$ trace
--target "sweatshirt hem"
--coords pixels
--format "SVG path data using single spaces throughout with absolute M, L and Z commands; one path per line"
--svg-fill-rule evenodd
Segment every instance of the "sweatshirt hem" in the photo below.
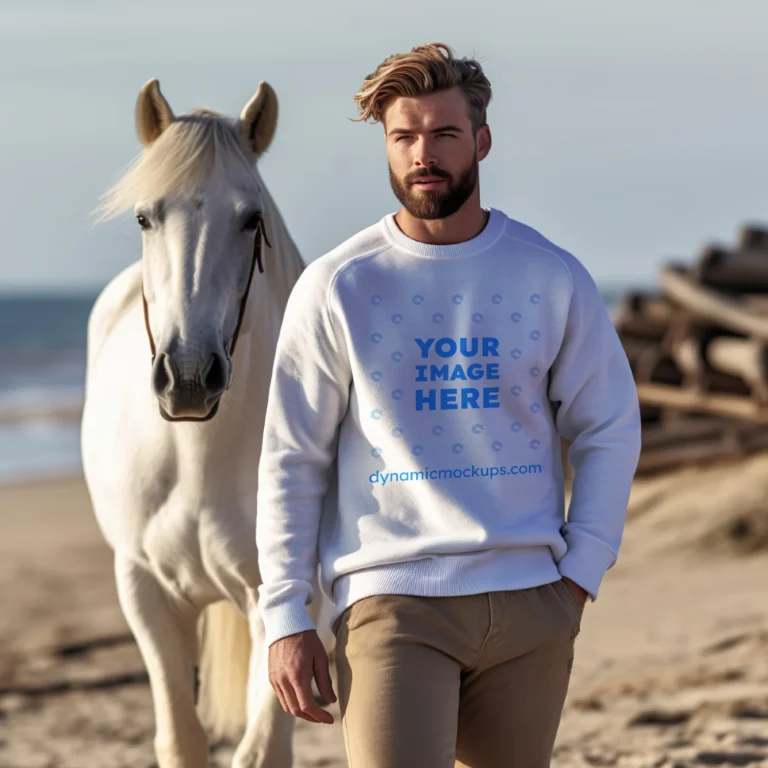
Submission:
M 332 625 L 348 607 L 362 599 L 376 595 L 395 594 L 425 597 L 450 597 L 533 588 L 561 579 L 556 561 L 549 546 L 522 549 L 490 550 L 460 555 L 440 555 L 422 559 L 367 568 L 340 576 L 333 584 L 334 611 L 331 621 Z

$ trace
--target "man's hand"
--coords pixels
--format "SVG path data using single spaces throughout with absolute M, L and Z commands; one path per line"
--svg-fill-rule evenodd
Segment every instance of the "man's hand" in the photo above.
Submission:
M 583 614 L 584 609 L 588 595 L 588 593 L 581 587 L 567 577 L 562 577 L 574 598 L 582 613 Z
M 334 722 L 332 715 L 321 708 L 314 700 L 311 685 L 313 675 L 316 681 L 318 690 L 325 701 L 330 704 L 337 700 L 333 689 L 327 654 L 315 630 L 310 630 L 282 638 L 271 645 L 269 649 L 269 680 L 277 695 L 284 710 L 309 722 L 330 724 Z

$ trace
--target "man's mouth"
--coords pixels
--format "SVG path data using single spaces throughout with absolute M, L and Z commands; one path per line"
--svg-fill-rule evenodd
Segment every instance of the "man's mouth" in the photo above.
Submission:
M 429 189 L 434 188 L 446 182 L 445 178 L 441 177 L 432 176 L 430 177 L 420 177 L 413 180 L 413 185 L 425 189 Z

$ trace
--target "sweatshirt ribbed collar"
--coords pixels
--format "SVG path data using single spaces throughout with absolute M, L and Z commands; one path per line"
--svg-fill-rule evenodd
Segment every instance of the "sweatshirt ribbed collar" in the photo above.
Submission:
M 506 217 L 504 213 L 496 209 L 486 208 L 490 215 L 485 227 L 478 235 L 471 239 L 460 243 L 448 245 L 435 245 L 421 242 L 410 238 L 401 231 L 396 222 L 394 213 L 389 214 L 382 219 L 382 224 L 387 240 L 397 247 L 423 257 L 444 259 L 471 256 L 487 249 L 493 245 L 503 233 L 506 221 Z

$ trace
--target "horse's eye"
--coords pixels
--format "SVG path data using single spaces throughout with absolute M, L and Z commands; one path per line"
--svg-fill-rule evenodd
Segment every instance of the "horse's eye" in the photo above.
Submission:
M 254 213 L 248 217 L 243 227 L 243 231 L 254 231 L 259 228 L 262 220 L 262 215 L 259 213 Z
M 137 214 L 136 219 L 140 227 L 144 230 L 148 229 L 150 225 L 147 217 L 142 214 Z

